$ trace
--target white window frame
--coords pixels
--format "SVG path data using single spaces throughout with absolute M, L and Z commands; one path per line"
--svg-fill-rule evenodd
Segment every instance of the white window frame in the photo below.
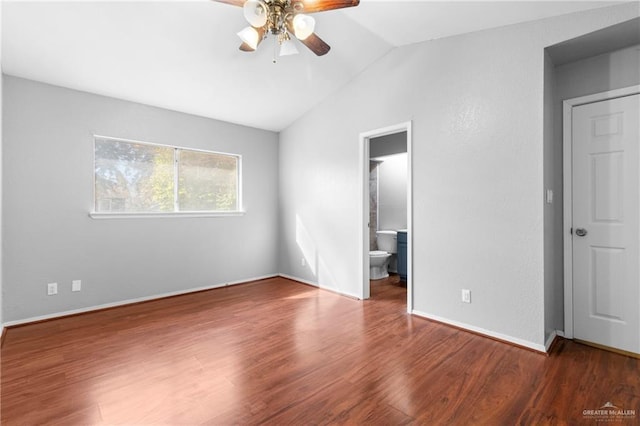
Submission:
M 98 135 L 93 134 L 93 159 L 92 178 L 93 188 L 92 205 L 88 215 L 94 219 L 120 219 L 143 218 L 174 218 L 197 217 L 227 217 L 242 216 L 246 213 L 243 207 L 242 155 L 216 151 L 197 149 L 172 145 L 155 143 L 121 138 Z M 176 204 L 173 212 L 95 212 L 96 200 L 96 189 L 95 168 L 96 164 L 95 149 L 96 140 L 107 140 L 127 143 L 147 145 L 174 149 L 174 166 L 178 160 L 180 151 L 189 151 L 230 156 L 237 158 L 237 210 L 229 211 L 177 211 L 178 173 L 174 173 L 174 203 Z

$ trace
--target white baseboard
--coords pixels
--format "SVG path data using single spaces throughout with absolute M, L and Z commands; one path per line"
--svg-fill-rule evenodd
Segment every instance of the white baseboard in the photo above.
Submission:
M 66 316 L 80 314 L 110 308 L 132 304 L 160 299 L 168 297 L 183 295 L 191 293 L 247 283 L 277 277 L 279 274 L 272 274 L 258 277 L 201 287 L 165 293 L 120 301 L 83 308 L 50 314 L 18 320 L 10 321 L 3 324 L 4 328 L 36 322 L 53 319 Z
M 547 340 L 545 343 L 545 352 L 547 352 L 548 353 L 551 346 L 558 335 L 556 330 L 554 330 L 547 339 Z
M 277 275 L 281 276 L 280 277 L 295 281 L 297 281 L 308 285 L 320 288 L 319 284 L 315 282 L 308 280 L 296 277 L 291 275 L 281 273 Z
M 347 297 L 358 300 L 362 299 L 358 296 L 337 290 L 333 288 L 328 287 L 319 285 L 318 283 L 307 280 L 286 274 L 280 273 L 279 276 L 288 279 L 306 284 L 312 286 L 325 290 Z
M 434 315 L 425 313 L 414 309 L 411 313 L 415 315 L 460 328 L 467 330 L 499 340 L 510 343 L 537 351 L 537 352 L 546 353 L 546 349 L 545 346 L 528 341 L 481 328 Z

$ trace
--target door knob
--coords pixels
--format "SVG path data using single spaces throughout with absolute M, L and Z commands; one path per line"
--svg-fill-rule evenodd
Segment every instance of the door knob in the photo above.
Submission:
M 577 228 L 575 232 L 576 235 L 580 237 L 583 237 L 587 235 L 587 230 L 583 228 Z

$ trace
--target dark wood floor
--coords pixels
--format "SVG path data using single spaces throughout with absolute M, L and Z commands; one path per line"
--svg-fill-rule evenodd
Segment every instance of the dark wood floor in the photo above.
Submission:
M 640 424 L 640 360 L 561 340 L 549 357 L 405 314 L 406 290 L 393 278 L 372 283 L 372 300 L 361 302 L 280 278 L 8 329 L 1 355 L 1 425 L 82 424 L 371 424 L 480 425 L 596 424 L 596 419 L 582 414 L 610 402 L 619 408 L 636 411 L 635 418 L 618 419 L 620 424 Z

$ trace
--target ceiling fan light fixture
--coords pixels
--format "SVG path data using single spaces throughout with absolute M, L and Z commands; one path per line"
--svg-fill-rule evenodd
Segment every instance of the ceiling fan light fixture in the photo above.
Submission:
M 267 23 L 268 17 L 268 7 L 263 1 L 259 0 L 249 0 L 244 3 L 243 9 L 243 13 L 245 18 L 251 26 L 258 28 L 263 26 Z
M 282 56 L 287 56 L 294 55 L 299 53 L 293 41 L 293 40 L 287 38 L 281 43 L 280 44 L 280 50 L 279 55 Z
M 310 16 L 302 14 L 298 14 L 293 17 L 293 23 L 292 21 L 294 33 L 297 38 L 301 40 L 307 39 L 310 35 L 314 33 L 315 25 L 315 19 Z
M 247 27 L 237 33 L 238 37 L 245 43 L 253 49 L 257 49 L 257 47 L 260 41 L 260 34 L 255 28 L 251 27 Z

